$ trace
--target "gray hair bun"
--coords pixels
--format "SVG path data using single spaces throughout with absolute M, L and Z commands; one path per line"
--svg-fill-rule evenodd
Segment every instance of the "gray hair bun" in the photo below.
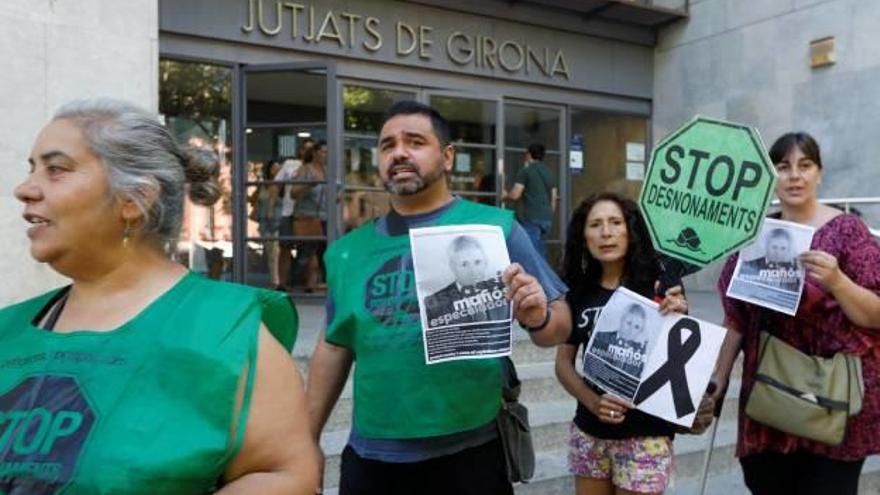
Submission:
M 204 206 L 209 206 L 215 203 L 221 196 L 221 191 L 219 181 L 220 164 L 217 155 L 211 151 L 200 148 L 188 148 L 183 150 L 184 159 L 183 163 L 186 179 L 189 184 L 189 197 L 194 203 Z

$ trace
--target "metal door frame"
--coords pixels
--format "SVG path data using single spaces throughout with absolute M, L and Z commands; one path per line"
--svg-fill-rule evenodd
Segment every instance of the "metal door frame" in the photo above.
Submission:
M 325 74 L 327 157 L 326 178 L 328 194 L 326 194 L 328 226 L 326 234 L 327 245 L 337 237 L 336 218 L 338 187 L 337 180 L 341 172 L 341 137 L 342 117 L 340 113 L 341 107 L 341 98 L 338 94 L 337 67 L 334 60 L 244 65 L 239 65 L 233 75 L 233 88 L 238 92 L 233 98 L 233 142 L 234 150 L 232 213 L 233 221 L 233 258 L 232 277 L 234 282 L 246 282 L 247 260 L 247 203 L 246 198 L 247 186 L 247 141 L 245 134 L 248 126 L 247 117 L 247 74 L 274 72 L 303 72 L 311 70 L 323 70 Z

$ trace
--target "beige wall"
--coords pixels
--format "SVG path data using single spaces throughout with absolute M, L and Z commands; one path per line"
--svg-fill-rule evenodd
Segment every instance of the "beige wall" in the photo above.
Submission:
M 819 198 L 878 197 L 877 186 L 880 176 L 875 158 L 880 152 L 880 105 L 880 31 L 876 28 L 880 13 L 880 2 L 871 0 L 691 0 L 690 19 L 667 26 L 660 32 L 654 60 L 654 139 L 659 140 L 697 114 L 754 125 L 768 147 L 784 132 L 802 130 L 812 133 L 821 145 L 824 170 L 823 183 L 819 191 Z M 837 64 L 811 69 L 809 42 L 830 36 L 835 38 Z M 880 227 L 880 203 L 872 206 L 857 205 L 872 228 Z M 718 265 L 695 276 L 700 287 L 714 287 Z
M 153 110 L 157 108 L 158 86 L 158 0 L 4 0 L 0 6 L 0 32 L 4 33 L 0 51 L 3 67 L 0 71 L 0 91 L 3 115 L 0 121 L 0 234 L 5 252 L 0 259 L 0 306 L 37 294 L 63 282 L 50 268 L 37 264 L 29 256 L 21 205 L 13 196 L 13 189 L 27 174 L 26 160 L 34 137 L 59 105 L 72 99 L 99 96 L 122 98 Z

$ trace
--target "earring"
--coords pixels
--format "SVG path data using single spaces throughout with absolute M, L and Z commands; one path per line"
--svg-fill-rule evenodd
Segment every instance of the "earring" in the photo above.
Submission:
M 131 226 L 130 221 L 127 220 L 125 226 L 123 233 L 122 246 L 123 248 L 127 248 L 129 243 L 129 240 L 131 232 Z

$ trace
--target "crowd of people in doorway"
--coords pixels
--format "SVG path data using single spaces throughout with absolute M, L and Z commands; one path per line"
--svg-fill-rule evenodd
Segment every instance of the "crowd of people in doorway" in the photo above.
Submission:
M 730 257 L 718 282 L 728 333 L 709 390 L 702 399 L 693 428 L 684 430 L 639 410 L 586 380 L 576 369 L 577 355 L 591 337 L 598 314 L 619 286 L 660 301 L 659 312 L 687 313 L 688 303 L 680 283 L 657 294 L 661 266 L 636 203 L 617 194 L 601 193 L 582 200 L 567 223 L 567 238 L 559 273 L 548 264 L 543 251 L 558 195 L 539 144 L 528 147 L 526 165 L 505 197 L 526 201 L 520 223 L 509 211 L 453 196 L 447 181 L 456 155 L 447 121 L 434 109 L 412 101 L 397 102 L 389 110 L 378 137 L 379 174 L 390 199 L 390 211 L 333 242 L 324 253 L 313 243 L 290 244 L 291 237 L 317 238 L 326 235 L 326 145 L 304 142 L 296 158 L 264 164 L 259 179 L 268 183 L 251 197 L 260 236 L 280 236 L 276 246 L 266 245 L 268 270 L 276 287 L 287 283 L 291 248 L 304 260 L 305 287 L 317 289 L 326 270 L 326 324 L 310 362 L 305 385 L 290 354 L 299 323 L 289 294 L 210 280 L 186 270 L 167 257 L 180 231 L 184 196 L 206 206 L 217 200 L 217 162 L 208 152 L 182 149 L 154 116 L 118 100 L 85 100 L 64 105 L 36 137 L 29 159 L 29 173 L 14 193 L 23 204 L 32 257 L 72 281 L 67 286 L 0 310 L 0 491 L 12 494 L 46 493 L 311 494 L 321 491 L 324 460 L 318 445 L 325 425 L 353 368 L 354 404 L 351 431 L 341 457 L 340 494 L 513 494 L 512 477 L 497 420 L 502 404 L 503 359 L 467 359 L 426 366 L 409 239 L 411 228 L 477 223 L 499 226 L 512 262 L 501 275 L 515 319 L 536 346 L 556 347 L 556 377 L 577 402 L 568 440 L 568 462 L 577 494 L 664 493 L 672 472 L 674 435 L 703 432 L 726 388 L 735 359 L 743 353 L 741 396 L 746 399 L 756 382 L 760 332 L 767 330 L 801 351 L 826 356 L 843 351 L 861 356 L 865 388 L 862 410 L 849 418 L 843 443 L 831 446 L 784 433 L 749 418 L 740 406 L 737 450 L 747 487 L 755 494 L 855 494 L 864 458 L 880 451 L 880 248 L 860 219 L 817 202 L 824 169 L 816 141 L 802 132 L 782 136 L 769 150 L 778 175 L 779 218 L 815 227 L 812 249 L 797 258 L 810 274 L 799 313 L 792 318 L 724 296 L 737 256 Z M 645 315 L 625 314 L 615 338 L 638 341 Z
M 262 241 L 265 269 L 268 274 L 270 286 L 276 290 L 289 291 L 293 283 L 303 287 L 305 292 L 311 293 L 324 288 L 321 266 L 325 242 L 321 238 L 327 234 L 326 173 L 327 142 L 304 137 L 295 156 L 269 160 L 256 166 L 257 185 L 249 196 L 249 219 L 257 223 L 258 235 Z

